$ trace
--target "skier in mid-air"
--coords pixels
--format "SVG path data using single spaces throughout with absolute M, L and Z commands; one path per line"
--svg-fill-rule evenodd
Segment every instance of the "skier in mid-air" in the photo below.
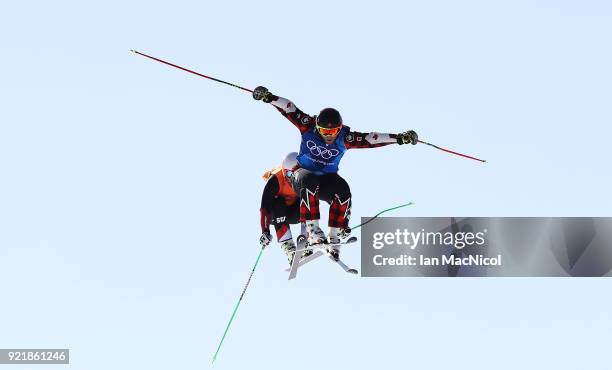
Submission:
M 352 131 L 348 126 L 344 126 L 340 113 L 335 108 L 324 108 L 318 115 L 313 117 L 301 111 L 290 100 L 274 95 L 266 87 L 260 86 L 253 90 L 253 98 L 271 104 L 294 125 L 300 130 L 301 136 L 300 150 L 297 159 L 297 166 L 290 179 L 293 190 L 299 197 L 299 221 L 305 223 L 308 236 L 308 245 L 327 243 L 330 255 L 336 259 L 340 256 L 337 245 L 349 231 L 348 226 L 351 209 L 351 193 L 348 183 L 337 173 L 340 160 L 347 149 L 362 148 L 373 148 L 393 144 L 416 144 L 418 139 L 417 133 L 411 130 L 397 134 L 379 133 L 374 132 L 366 133 Z M 329 233 L 326 238 L 319 225 L 319 198 L 331 200 L 328 223 Z
M 263 177 L 266 182 L 262 195 L 260 210 L 260 222 L 262 233 L 260 239 L 260 243 L 263 248 L 269 245 L 272 240 L 272 236 L 270 233 L 270 224 L 274 225 L 277 239 L 291 264 L 296 250 L 296 246 L 291 233 L 290 225 L 299 223 L 300 216 L 298 198 L 291 185 L 291 179 L 293 172 L 297 167 L 297 152 L 291 152 L 282 160 L 282 165 L 265 172 Z M 301 235 L 306 236 L 306 230 L 305 225 L 302 221 L 301 226 Z M 302 257 L 312 254 L 312 250 L 307 250 L 303 253 Z

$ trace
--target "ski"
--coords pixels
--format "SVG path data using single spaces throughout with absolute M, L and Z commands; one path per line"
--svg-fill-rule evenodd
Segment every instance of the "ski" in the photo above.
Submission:
M 318 250 L 311 255 L 307 257 L 299 259 L 299 263 L 297 267 L 301 267 L 305 264 L 310 262 L 315 259 L 323 255 L 324 253 L 319 250 Z M 345 245 L 354 243 L 357 241 L 357 237 L 353 236 L 352 236 L 338 245 Z M 315 244 L 316 245 L 311 245 L 307 247 L 309 248 L 317 245 Z M 289 272 L 290 268 L 288 268 L 284 271 Z M 296 256 L 298 251 L 296 249 Z M 306 249 L 308 248 L 304 248 L 302 251 Z M 320 244 L 323 245 L 325 244 Z
M 319 244 L 315 244 L 307 246 L 298 237 L 298 247 L 294 256 L 291 267 L 286 269 L 285 272 L 290 272 L 288 280 L 295 278 L 297 274 L 297 269 L 307 263 L 321 256 L 326 254 L 318 247 L 328 245 L 324 243 Z M 344 241 L 335 245 L 340 245 L 340 246 L 354 243 L 358 240 L 356 236 L 352 236 Z M 304 258 L 300 258 L 303 251 L 309 249 L 318 249 L 313 254 L 309 256 Z M 354 270 L 356 272 L 349 272 L 354 274 L 357 273 L 357 270 L 349 268 L 343 263 L 340 265 L 346 267 L 346 271 L 350 270 Z
M 339 258 L 332 256 L 330 252 L 326 248 L 319 245 L 317 245 L 317 248 L 327 255 L 332 261 L 336 263 L 346 272 L 352 274 L 358 274 L 358 270 L 349 267 Z M 333 244 L 336 245 L 338 244 Z
M 307 240 L 303 235 L 299 235 L 297 239 L 297 247 L 295 252 L 293 258 L 290 268 L 287 270 L 290 271 L 288 280 L 295 278 L 297 274 L 297 270 L 299 266 L 299 262 L 301 258 L 302 253 L 306 250 L 306 246 Z
M 335 243 L 332 245 L 336 245 L 343 246 L 341 245 L 351 244 L 357 241 L 357 237 L 356 236 L 352 236 L 347 239 L 339 243 Z M 329 245 L 327 242 L 312 244 L 305 245 L 304 250 L 313 249 L 317 248 L 322 246 Z

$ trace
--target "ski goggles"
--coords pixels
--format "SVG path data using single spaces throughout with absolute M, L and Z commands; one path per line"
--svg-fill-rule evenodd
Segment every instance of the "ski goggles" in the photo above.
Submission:
M 340 131 L 342 126 L 334 128 L 327 128 L 316 125 L 316 127 L 319 133 L 324 136 L 333 136 L 337 135 Z
M 283 168 L 283 171 L 286 177 L 290 179 L 291 178 L 294 176 L 295 171 L 299 168 L 299 164 L 290 169 L 286 168 Z

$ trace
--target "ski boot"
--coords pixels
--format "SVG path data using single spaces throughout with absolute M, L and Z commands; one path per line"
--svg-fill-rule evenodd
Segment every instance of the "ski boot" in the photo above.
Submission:
M 335 227 L 330 227 L 329 232 L 327 239 L 327 243 L 330 244 L 339 244 L 350 235 L 350 229 L 343 229 Z
M 327 239 L 327 244 L 328 244 L 326 248 L 331 257 L 336 261 L 339 259 L 339 249 L 338 244 L 342 243 L 341 242 L 341 236 L 344 235 L 344 230 L 335 227 L 331 227 Z
M 281 248 L 285 253 L 287 256 L 290 267 L 291 266 L 295 254 L 296 248 L 295 244 L 292 239 L 289 239 L 281 243 Z
M 339 235 L 340 239 L 344 240 L 350 237 L 351 232 L 351 228 L 349 227 L 345 227 L 347 228 L 340 229 L 339 233 L 338 231 L 338 237 Z
M 299 235 L 297 239 L 297 242 L 298 246 L 303 245 L 303 247 L 307 247 L 307 235 Z M 302 254 L 302 258 L 307 257 L 313 254 L 313 253 L 312 249 L 305 249 Z
M 320 244 L 325 243 L 326 239 L 325 235 L 318 225 L 318 220 L 311 221 L 307 221 L 306 223 L 308 235 L 307 242 L 308 245 Z

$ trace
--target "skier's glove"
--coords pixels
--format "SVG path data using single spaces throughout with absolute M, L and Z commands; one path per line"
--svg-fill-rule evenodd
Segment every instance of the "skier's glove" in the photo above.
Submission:
M 273 101 L 274 95 L 270 92 L 269 92 L 267 88 L 262 86 L 259 86 L 254 89 L 252 94 L 254 99 L 257 100 L 261 100 L 265 103 L 269 103 Z
M 270 233 L 266 231 L 267 232 L 263 232 L 260 238 L 260 243 L 262 247 L 265 247 L 269 245 L 272 239 L 272 237 Z
M 416 145 L 418 141 L 418 136 L 416 132 L 412 130 L 404 132 L 398 134 L 397 136 L 397 140 L 398 144 L 402 145 L 403 144 L 409 144 Z

